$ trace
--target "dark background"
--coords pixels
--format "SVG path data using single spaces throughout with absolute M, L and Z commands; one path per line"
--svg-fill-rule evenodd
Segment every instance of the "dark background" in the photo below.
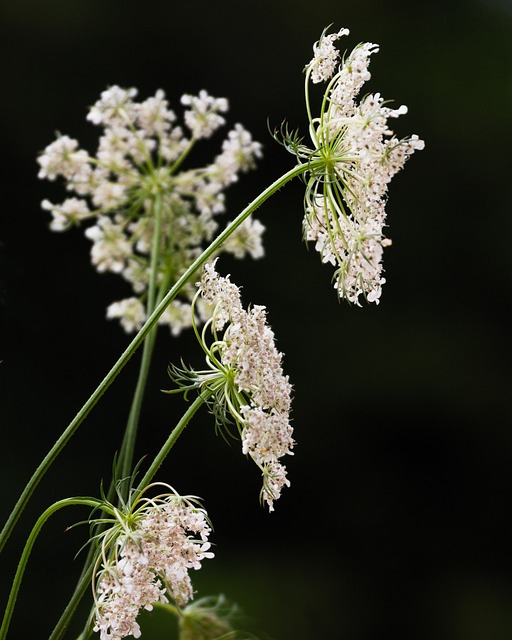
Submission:
M 120 278 L 97 274 L 89 265 L 89 242 L 78 229 L 63 235 L 51 233 L 39 201 L 64 199 L 63 186 L 38 181 L 35 157 L 60 130 L 93 151 L 97 130 L 85 121 L 86 109 L 108 85 L 137 86 L 141 100 L 163 87 L 178 113 L 180 95 L 205 90 L 230 99 L 229 124 L 241 121 L 266 148 L 258 171 L 243 178 L 227 197 L 231 217 L 294 162 L 266 131 L 286 119 L 306 134 L 302 69 L 311 57 L 311 46 L 327 24 L 352 29 L 340 46 L 350 48 L 362 40 L 379 43 L 382 51 L 371 59 L 372 80 L 366 88 L 408 105 L 410 113 L 395 123 L 398 135 L 419 134 L 427 143 L 391 184 L 388 211 L 392 245 L 385 254 L 386 283 L 380 306 L 357 308 L 338 303 L 330 282 L 332 271 L 301 243 L 302 183 L 289 184 L 258 212 L 267 229 L 265 261 L 222 261 L 219 266 L 243 287 L 245 301 L 265 304 L 295 390 L 294 415 L 297 454 L 287 462 L 292 483 L 270 515 L 258 506 L 259 476 L 254 466 L 216 437 L 206 412 L 188 428 L 159 477 L 181 492 L 201 495 L 215 526 L 216 557 L 191 577 L 200 595 L 222 592 L 242 606 L 248 628 L 276 640 L 339 638 L 346 640 L 499 640 L 512 637 L 511 468 L 512 453 L 510 300 L 512 296 L 510 181 L 511 45 L 512 5 L 509 0 L 450 0 L 412 3 L 401 0 L 261 0 L 254 2 L 91 0 L 2 0 L 0 6 L 1 184 L 0 285 L 3 319 L 0 376 L 0 518 L 3 522 L 35 467 L 129 342 L 117 324 L 104 320 L 104 307 L 128 292 Z M 98 494 L 100 479 L 108 479 L 112 458 L 122 432 L 137 370 L 136 357 L 101 401 L 39 487 L 0 560 L 0 594 L 3 603 L 24 541 L 37 515 L 53 501 L 71 495 Z M 72 559 L 86 538 L 86 527 L 65 533 L 65 527 L 88 516 L 79 508 L 60 514 L 47 524 L 34 549 L 13 621 L 11 639 L 46 638 L 71 593 L 82 559 Z M 163 334 L 159 337 L 137 454 L 153 456 L 185 406 L 178 397 L 164 396 L 167 362 L 198 353 L 190 334 L 176 341 Z M 216 154 L 221 135 L 207 149 Z

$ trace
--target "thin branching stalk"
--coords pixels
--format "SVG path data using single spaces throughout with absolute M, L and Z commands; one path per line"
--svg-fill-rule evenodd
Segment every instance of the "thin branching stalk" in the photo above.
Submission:
M 188 281 L 218 249 L 227 238 L 262 204 L 289 181 L 312 168 L 311 163 L 298 165 L 277 180 L 252 201 L 192 264 L 176 283 L 159 302 L 158 294 L 156 307 L 149 315 L 148 319 L 122 355 L 62 435 L 38 468 L 25 489 L 2 532 L 0 539 L 0 550 L 7 539 L 35 488 L 52 463 L 89 413 L 135 352 L 154 327 L 158 319 L 168 305 Z M 190 406 L 165 443 L 139 484 L 137 490 L 142 491 L 151 481 L 184 429 L 197 411 L 207 399 L 212 391 L 203 391 Z M 92 573 L 92 557 L 90 553 L 83 572 L 73 595 L 52 634 L 51 640 L 59 640 L 64 632 L 90 581 Z M 143 393 L 147 379 L 147 368 L 142 363 L 137 387 L 130 417 L 133 421 L 131 429 L 136 431 Z M 153 338 L 146 341 L 146 360 L 148 367 L 154 343 L 154 332 Z M 132 447 L 124 450 L 122 463 L 124 468 L 128 469 L 126 451 L 133 457 L 133 440 L 131 445 L 124 444 L 124 447 Z
M 291 180 L 322 164 L 323 160 L 315 160 L 310 162 L 299 164 L 275 181 L 258 196 L 232 221 L 187 269 L 163 298 L 117 361 L 74 418 L 56 442 L 40 464 L 30 479 L 12 511 L 0 535 L 0 553 L 5 545 L 16 523 L 26 506 L 32 494 L 45 474 L 79 427 L 140 346 L 172 300 L 177 296 L 181 289 L 245 220 L 269 198 Z

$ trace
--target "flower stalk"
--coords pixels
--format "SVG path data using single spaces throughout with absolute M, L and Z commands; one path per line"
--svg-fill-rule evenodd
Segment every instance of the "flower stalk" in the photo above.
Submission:
M 0 640 L 5 640 L 9 627 L 23 576 L 32 550 L 36 540 L 43 526 L 52 514 L 67 506 L 77 505 L 88 506 L 92 508 L 96 508 L 101 505 L 97 499 L 86 497 L 77 497 L 75 498 L 69 498 L 58 501 L 46 509 L 36 522 L 27 540 L 20 559 L 15 576 L 13 580 L 0 631 Z
M 119 456 L 118 466 L 121 471 L 118 477 L 125 478 L 131 475 L 133 456 L 141 409 L 156 338 L 157 329 L 155 326 L 148 335 L 144 343 L 139 374 L 130 412 Z M 157 281 L 160 258 L 162 215 L 162 196 L 158 192 L 152 205 L 154 222 L 153 240 L 151 254 L 151 265 L 147 301 L 147 310 L 150 315 L 159 301 L 157 297 Z
M 198 271 L 217 251 L 244 222 L 253 213 L 269 198 L 291 180 L 303 174 L 319 165 L 321 161 L 299 164 L 287 172 L 269 186 L 246 207 L 211 243 L 190 265 L 166 294 L 148 318 L 119 358 L 50 450 L 31 477 L 11 513 L 0 535 L 0 551 L 2 550 L 19 518 L 39 483 L 58 456 L 100 399 L 114 381 L 143 342 L 167 307 L 176 297 L 182 288 L 196 275 Z

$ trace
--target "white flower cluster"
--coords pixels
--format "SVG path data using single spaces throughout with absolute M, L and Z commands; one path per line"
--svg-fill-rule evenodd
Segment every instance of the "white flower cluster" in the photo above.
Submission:
M 208 362 L 212 369 L 220 371 L 219 380 L 223 395 L 219 402 L 225 402 L 230 413 L 234 418 L 241 432 L 242 450 L 245 455 L 249 455 L 262 471 L 263 477 L 262 500 L 266 501 L 272 512 L 274 500 L 279 498 L 283 486 L 289 486 L 285 468 L 278 460 L 285 455 L 291 455 L 294 444 L 290 422 L 291 396 L 291 385 L 281 366 L 282 355 L 275 347 L 274 335 L 266 320 L 265 307 L 255 305 L 246 311 L 242 306 L 239 289 L 226 277 L 220 277 L 212 264 L 206 264 L 200 284 L 200 292 L 204 302 L 214 307 L 211 325 L 214 336 L 214 344 Z M 226 381 L 230 381 L 232 388 L 226 393 Z M 213 377 L 206 375 L 205 379 L 211 383 Z M 221 339 L 217 331 L 224 331 Z
M 414 135 L 399 141 L 388 126 L 388 120 L 408 112 L 405 106 L 395 109 L 388 108 L 380 94 L 370 94 L 357 103 L 356 98 L 362 86 L 371 77 L 368 68 L 370 57 L 379 47 L 371 43 L 360 44 L 347 56 L 336 70 L 337 55 L 332 42 L 349 31 L 343 28 L 338 34 L 324 35 L 314 49 L 315 55 L 307 67 L 306 83 L 310 77 L 313 82 L 329 81 L 320 116 L 310 119 L 310 131 L 314 146 L 312 150 L 297 144 L 292 149 L 301 157 L 323 159 L 322 169 L 313 169 L 306 193 L 305 204 L 304 233 L 306 240 L 313 241 L 323 260 L 337 266 L 334 285 L 340 296 L 357 305 L 361 294 L 370 302 L 379 302 L 382 284 L 386 281 L 382 276 L 382 251 L 391 242 L 383 236 L 386 218 L 385 208 L 388 184 L 414 151 L 424 149 L 424 142 Z
M 348 29 L 342 29 L 337 33 L 328 35 L 324 32 L 319 40 L 313 45 L 314 57 L 310 64 L 311 68 L 311 80 L 315 84 L 329 79 L 334 73 L 339 56 L 339 52 L 334 45 L 334 42 L 343 36 L 349 34 Z
M 193 504 L 191 500 L 172 493 L 145 501 L 145 506 L 137 510 L 133 523 L 125 522 L 113 545 L 113 552 L 107 557 L 107 550 L 103 554 L 103 565 L 95 580 L 95 631 L 99 631 L 101 640 L 118 640 L 129 635 L 139 638 L 141 633 L 136 619 L 141 609 L 151 610 L 154 602 L 168 602 L 168 595 L 181 607 L 192 598 L 193 593 L 188 570 L 200 568 L 202 560 L 213 557 L 208 540 L 211 529 L 204 511 Z
M 210 165 L 182 170 L 182 164 L 197 140 L 211 137 L 225 122 L 223 115 L 229 107 L 225 98 L 214 98 L 202 90 L 198 96 L 184 95 L 181 100 L 184 107 L 184 128 L 176 124 L 177 118 L 161 90 L 142 102 L 135 102 L 137 91 L 114 86 L 103 92 L 86 119 L 103 129 L 95 157 L 79 148 L 78 141 L 65 135 L 58 137 L 39 157 L 39 177 L 54 181 L 58 176 L 65 180 L 67 189 L 75 194 L 57 205 L 45 199 L 41 206 L 52 214 L 51 230 L 62 231 L 89 220 L 94 222 L 84 233 L 92 241 L 91 260 L 98 271 L 118 273 L 130 284 L 135 295 L 112 304 L 107 311 L 108 318 L 118 318 L 127 332 L 138 330 L 147 317 L 146 295 L 148 291 L 156 209 L 160 210 L 159 252 L 157 284 L 169 288 L 201 252 L 205 243 L 211 241 L 219 226 L 215 216 L 225 211 L 225 189 L 238 180 L 238 174 L 254 168 L 256 159 L 261 157 L 261 147 L 239 123 L 229 132 L 219 152 Z M 256 259 L 263 255 L 262 236 L 264 226 L 255 220 L 239 228 L 222 249 L 240 258 L 248 255 Z M 192 286 L 184 289 L 182 299 L 173 301 L 159 321 L 169 325 L 174 335 L 190 324 L 190 304 L 195 291 Z

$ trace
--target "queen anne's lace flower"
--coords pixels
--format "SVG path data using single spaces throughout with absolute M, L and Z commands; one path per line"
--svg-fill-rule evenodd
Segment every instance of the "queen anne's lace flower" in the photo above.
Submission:
M 111 127 L 119 126 L 122 128 L 132 121 L 136 110 L 133 100 L 137 94 L 137 89 L 131 88 L 126 90 L 115 85 L 102 92 L 100 98 L 90 110 L 86 119 L 97 125 L 103 125 Z
M 261 157 L 261 145 L 238 123 L 229 131 L 219 153 L 210 164 L 196 169 L 178 170 L 197 140 L 210 137 L 224 122 L 229 102 L 224 98 L 215 98 L 202 90 L 198 96 L 183 95 L 185 127 L 189 134 L 176 124 L 177 116 L 170 108 L 163 90 L 141 102 L 136 101 L 137 90 L 113 86 L 102 93 L 87 115 L 89 121 L 102 128 L 97 151 L 94 156 L 79 148 L 78 141 L 65 135 L 52 142 L 39 157 L 39 177 L 53 180 L 62 176 L 68 189 L 76 195 L 59 204 L 43 201 L 42 208 L 52 213 L 51 230 L 62 231 L 91 219 L 92 224 L 84 233 L 92 241 L 91 260 L 98 271 L 119 273 L 130 284 L 139 300 L 136 314 L 132 295 L 110 306 L 107 314 L 109 318 L 118 318 L 126 331 L 136 331 L 147 318 L 146 302 L 151 274 L 150 266 L 157 206 L 161 213 L 159 259 L 155 281 L 159 285 L 171 287 L 217 232 L 219 225 L 216 216 L 225 211 L 225 189 L 238 179 L 239 174 L 253 168 L 257 158 Z M 221 249 L 241 258 L 247 255 L 257 258 L 263 255 L 261 222 L 248 223 Z M 182 310 L 189 309 L 195 291 L 189 287 L 180 292 L 181 299 L 162 319 L 175 335 L 192 322 L 183 318 Z
M 58 138 L 46 148 L 45 153 L 38 158 L 40 169 L 38 177 L 53 180 L 59 175 L 72 181 L 82 181 L 89 176 L 90 170 L 88 154 L 85 151 L 78 149 L 78 142 L 65 135 Z
M 110 304 L 107 309 L 107 318 L 109 319 L 118 318 L 126 332 L 130 333 L 134 331 L 138 331 L 142 326 L 145 320 L 146 316 L 144 307 L 139 298 L 131 297 Z
M 95 631 L 99 631 L 101 640 L 119 640 L 129 635 L 139 638 L 141 634 L 136 618 L 142 609 L 151 610 L 155 602 L 167 603 L 171 599 L 180 606 L 184 606 L 194 595 L 188 571 L 192 569 L 200 569 L 202 560 L 213 557 L 208 540 L 211 530 L 205 511 L 197 506 L 195 498 L 178 496 L 171 488 L 171 492 L 152 499 L 139 499 L 129 514 L 122 514 L 115 510 L 117 517 L 113 528 L 103 533 L 102 564 L 98 569 L 94 585 L 95 595 Z
M 332 43 L 349 30 L 343 29 L 336 34 L 323 35 L 314 47 L 314 56 L 306 68 L 306 83 L 328 82 L 319 117 L 310 117 L 310 128 L 313 150 L 290 136 L 285 136 L 285 145 L 302 159 L 307 159 L 311 168 L 305 199 L 304 238 L 314 243 L 324 262 L 329 262 L 336 266 L 334 285 L 340 296 L 358 305 L 361 294 L 370 302 L 378 303 L 385 280 L 382 274 L 382 249 L 392 243 L 383 235 L 386 219 L 385 207 L 389 182 L 414 151 L 422 149 L 425 144 L 416 135 L 397 140 L 387 122 L 407 112 L 405 105 L 395 109 L 388 108 L 379 93 L 366 95 L 358 104 L 356 98 L 363 85 L 371 77 L 368 68 L 370 56 L 378 50 L 378 46 L 371 43 L 359 44 L 337 67 L 338 53 Z M 308 114 L 311 114 L 308 95 L 306 90 Z
M 280 495 L 282 487 L 289 485 L 285 468 L 279 460 L 286 455 L 291 455 L 294 444 L 290 422 L 291 396 L 291 386 L 282 369 L 282 355 L 275 347 L 274 335 L 266 320 L 265 307 L 256 305 L 246 310 L 242 306 L 239 288 L 227 278 L 219 276 L 212 264 L 206 264 L 199 287 L 200 300 L 214 311 L 199 337 L 207 354 L 208 370 L 198 372 L 172 368 L 169 373 L 179 385 L 188 389 L 192 387 L 206 388 L 212 392 L 212 409 L 220 426 L 228 426 L 234 420 L 238 428 L 242 443 L 242 452 L 251 457 L 261 470 L 263 478 L 262 498 L 273 511 L 273 503 Z M 209 328 L 213 333 L 213 344 L 209 347 L 206 335 Z
M 41 205 L 43 209 L 51 212 L 54 218 L 50 224 L 51 231 L 62 231 L 66 229 L 70 223 L 79 225 L 81 221 L 87 219 L 92 215 L 85 201 L 75 197 L 66 199 L 61 205 L 55 205 L 46 199 L 42 201 Z
M 341 29 L 338 33 L 326 35 L 325 30 L 319 41 L 314 44 L 313 50 L 314 52 L 314 57 L 310 63 L 311 71 L 311 78 L 313 83 L 318 83 L 329 79 L 333 74 L 339 55 L 339 51 L 334 47 L 334 42 L 341 37 L 349 34 L 349 29 Z
M 239 226 L 231 236 L 225 241 L 224 246 L 225 250 L 238 258 L 242 258 L 247 252 L 254 259 L 260 258 L 264 255 L 264 251 L 262 241 L 262 235 L 265 230 L 265 228 L 258 219 L 247 218 L 243 224 Z
M 198 97 L 187 94 L 183 95 L 180 103 L 191 108 L 185 111 L 184 117 L 186 125 L 191 131 L 195 138 L 208 138 L 221 126 L 225 123 L 224 118 L 218 114 L 228 111 L 228 103 L 226 99 L 222 98 L 215 99 L 205 91 L 201 90 Z

